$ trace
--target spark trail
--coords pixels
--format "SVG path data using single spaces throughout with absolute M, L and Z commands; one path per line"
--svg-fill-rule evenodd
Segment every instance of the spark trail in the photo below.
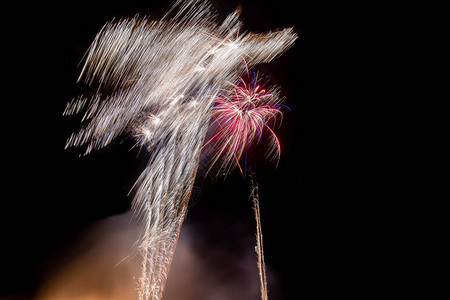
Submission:
M 187 212 L 187 206 L 197 170 L 199 157 L 211 117 L 213 106 L 223 91 L 232 89 L 247 68 L 259 63 L 271 61 L 291 46 L 297 37 L 292 28 L 256 34 L 252 33 L 240 33 L 242 25 L 239 19 L 240 10 L 233 11 L 222 23 L 218 23 L 209 2 L 200 0 L 179 0 L 160 21 L 137 17 L 112 21 L 106 24 L 96 36 L 89 50 L 79 78 L 89 84 L 97 84 L 97 93 L 92 97 L 79 97 L 68 103 L 63 115 L 82 113 L 83 128 L 69 136 L 65 147 L 84 146 L 84 155 L 108 145 L 116 138 L 128 134 L 135 138 L 139 146 L 149 151 L 150 157 L 146 166 L 133 187 L 134 198 L 132 208 L 144 224 L 139 249 L 142 256 L 142 272 L 139 282 L 139 300 L 161 299 L 181 227 Z

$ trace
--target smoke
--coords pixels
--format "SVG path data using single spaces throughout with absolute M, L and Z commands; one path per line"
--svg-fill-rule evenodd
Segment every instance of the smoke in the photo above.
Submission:
M 55 269 L 48 271 L 43 282 L 35 298 L 37 300 L 73 300 L 77 299 L 90 300 L 105 299 L 118 300 L 137 299 L 133 294 L 136 287 L 133 278 L 138 276 L 140 267 L 137 261 L 132 255 L 133 244 L 137 238 L 136 224 L 130 221 L 129 213 L 111 217 L 98 222 L 87 229 L 58 254 L 64 259 L 54 259 Z
M 139 225 L 133 221 L 130 213 L 113 216 L 100 221 L 88 228 L 59 254 L 63 259 L 54 259 L 55 268 L 48 271 L 33 300 L 134 300 L 138 298 L 138 281 L 140 273 L 140 257 L 133 246 L 137 239 Z M 182 230 L 163 296 L 163 300 L 199 300 L 203 299 L 226 300 L 239 300 L 260 299 L 259 280 L 254 249 L 255 239 L 250 230 L 241 230 L 242 234 L 236 235 L 236 230 L 242 229 L 243 225 L 230 220 L 221 231 L 232 231 L 235 241 L 225 241 L 231 237 L 217 236 L 212 239 L 207 236 L 218 232 L 201 230 L 208 224 L 191 223 L 188 219 Z M 225 227 L 234 222 L 234 229 Z

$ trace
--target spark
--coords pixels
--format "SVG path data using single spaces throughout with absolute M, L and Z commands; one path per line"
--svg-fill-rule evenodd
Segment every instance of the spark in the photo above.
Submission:
M 238 45 L 237 44 L 233 42 L 229 42 L 229 43 L 224 44 L 231 49 L 234 50 L 238 49 Z
M 108 22 L 96 36 L 88 52 L 79 79 L 97 86 L 97 92 L 93 98 L 81 97 L 75 99 L 67 105 L 63 115 L 83 113 L 84 127 L 69 137 L 65 147 L 79 146 L 84 148 L 84 155 L 106 146 L 123 135 L 131 135 L 143 149 L 149 151 L 150 155 L 147 165 L 133 186 L 133 209 L 137 218 L 141 218 L 143 231 L 138 246 L 142 259 L 142 272 L 139 281 L 139 300 L 161 299 L 179 233 L 187 211 L 187 206 L 197 170 L 200 153 L 210 121 L 215 102 L 219 101 L 218 108 L 227 111 L 228 100 L 221 94 L 250 67 L 260 63 L 269 62 L 281 54 L 293 44 L 297 37 L 292 28 L 255 34 L 250 32 L 239 34 L 242 24 L 239 19 L 240 9 L 234 10 L 221 24 L 217 20 L 210 4 L 204 0 L 178 0 L 160 21 L 137 17 Z M 279 113 L 272 108 L 263 110 L 246 109 L 245 114 L 248 121 L 239 125 L 246 133 L 240 135 L 240 141 L 234 137 L 232 150 L 239 154 L 244 146 L 236 145 L 254 137 L 250 130 L 256 129 L 259 133 L 266 127 L 265 120 Z M 237 128 L 229 128 L 228 133 L 238 136 Z M 240 110 L 245 109 L 237 103 L 231 103 Z M 227 148 L 222 151 L 229 155 Z

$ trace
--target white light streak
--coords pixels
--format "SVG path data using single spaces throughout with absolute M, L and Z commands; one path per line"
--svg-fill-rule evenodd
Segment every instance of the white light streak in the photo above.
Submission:
M 163 19 L 158 21 L 137 17 L 109 22 L 99 32 L 91 45 L 79 79 L 89 84 L 98 83 L 98 93 L 92 98 L 79 97 L 67 105 L 63 115 L 68 115 L 83 112 L 83 120 L 88 121 L 87 125 L 68 139 L 65 147 L 84 146 L 86 154 L 106 146 L 120 135 L 131 134 L 139 144 L 150 152 L 148 164 L 133 187 L 133 210 L 143 221 L 144 226 L 139 248 L 142 255 L 142 274 L 139 280 L 139 299 L 161 299 L 164 286 L 182 223 L 186 215 L 190 194 L 197 170 L 200 152 L 210 120 L 212 107 L 219 92 L 237 79 L 250 67 L 261 62 L 269 62 L 291 46 L 297 37 L 292 28 L 257 34 L 247 33 L 239 35 L 241 25 L 238 9 L 230 14 L 221 24 L 217 22 L 208 2 L 201 0 L 178 0 Z M 102 94 L 104 90 L 112 91 L 107 97 Z M 170 95 L 180 95 L 171 100 Z

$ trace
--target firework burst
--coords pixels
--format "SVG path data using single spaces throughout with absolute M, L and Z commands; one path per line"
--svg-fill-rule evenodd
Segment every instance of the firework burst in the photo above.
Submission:
M 279 159 L 280 153 L 280 143 L 272 128 L 275 125 L 276 119 L 282 117 L 281 106 L 282 101 L 278 95 L 279 93 L 278 88 L 272 87 L 268 90 L 263 87 L 263 83 L 256 73 L 249 73 L 247 80 L 241 76 L 237 84 L 231 84 L 231 89 L 227 90 L 223 89 L 216 98 L 215 105 L 212 112 L 213 122 L 216 132 L 208 142 L 213 144 L 217 152 L 213 159 L 213 164 L 221 160 L 221 165 L 220 169 L 226 174 L 237 166 L 243 171 L 239 163 L 240 159 L 252 144 L 260 142 L 264 132 L 268 132 L 269 136 L 269 144 L 267 153 L 270 159 Z

